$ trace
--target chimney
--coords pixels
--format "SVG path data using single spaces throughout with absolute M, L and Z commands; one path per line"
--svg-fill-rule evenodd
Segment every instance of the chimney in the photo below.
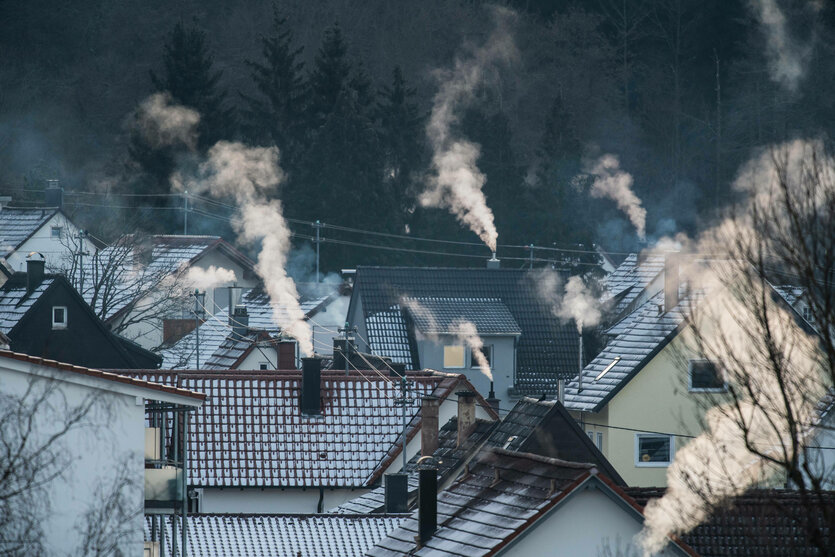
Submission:
M 354 349 L 354 347 L 348 344 L 348 339 L 343 336 L 333 338 L 333 360 L 332 369 L 343 370 L 347 368 L 346 357 L 350 355 L 350 351 Z
M 45 274 L 45 259 L 42 253 L 36 252 L 31 252 L 27 257 L 26 261 L 27 267 L 27 293 L 32 293 L 43 281 Z
M 314 357 L 306 357 L 302 359 L 302 380 L 300 402 L 301 413 L 307 415 L 321 415 L 321 359 Z
M 439 398 L 429 395 L 421 397 L 421 456 L 432 456 L 438 447 L 439 425 Z
M 583 388 L 583 373 L 584 369 L 583 360 L 583 354 L 584 350 L 583 341 L 583 336 L 581 331 L 578 336 L 579 341 L 578 344 L 578 393 L 582 392 Z
M 408 474 L 404 473 L 390 473 L 385 475 L 385 513 L 404 513 L 408 512 L 408 507 L 407 503 L 408 495 Z
M 391 377 L 401 378 L 405 376 L 406 364 L 399 362 L 390 362 L 390 371 L 389 373 Z
M 235 339 L 239 340 L 244 338 L 248 333 L 249 328 L 248 325 L 248 313 L 246 307 L 242 306 L 239 306 L 234 309 L 234 312 L 230 318 L 230 323 L 232 326 L 232 334 Z
M 437 469 L 433 467 L 427 466 L 419 470 L 419 511 L 418 542 L 422 546 L 430 539 L 437 529 Z
M 490 388 L 488 396 L 486 401 L 498 414 L 500 401 L 496 396 L 494 390 L 494 384 L 492 380 L 490 383 Z
M 456 392 L 458 399 L 457 434 L 457 447 L 461 447 L 475 426 L 475 392 L 465 390 Z
M 565 379 L 561 377 L 558 380 L 558 400 L 560 404 L 564 404 L 565 400 Z
M 242 291 L 242 287 L 238 287 L 236 284 L 228 287 L 228 313 L 230 320 L 228 324 L 233 325 L 232 318 L 236 309 L 240 304 L 241 297 Z
M 487 262 L 487 268 L 490 269 L 499 269 L 500 267 L 500 261 L 496 256 L 496 252 L 492 252 L 492 257 Z
M 44 191 L 45 201 L 45 206 L 50 207 L 56 207 L 62 210 L 63 206 L 63 189 L 60 185 L 59 180 L 55 179 L 47 180 L 47 187 Z
M 677 253 L 668 253 L 665 255 L 664 272 L 664 311 L 669 312 L 679 304 L 679 257 Z

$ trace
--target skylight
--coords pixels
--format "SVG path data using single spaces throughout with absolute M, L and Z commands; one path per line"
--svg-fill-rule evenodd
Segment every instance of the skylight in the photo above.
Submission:
M 616 356 L 611 363 L 606 366 L 597 376 L 593 381 L 597 381 L 603 377 L 607 373 L 621 360 L 621 356 Z

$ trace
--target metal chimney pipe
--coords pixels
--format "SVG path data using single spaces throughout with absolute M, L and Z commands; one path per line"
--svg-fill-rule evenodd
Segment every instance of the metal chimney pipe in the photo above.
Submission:
M 579 340 L 578 355 L 578 393 L 583 391 L 583 370 L 584 369 L 583 362 L 583 337 L 581 331 L 578 336 Z
M 432 536 L 437 529 L 437 469 L 433 467 L 426 467 L 419 470 L 419 511 L 418 540 L 421 545 L 425 544 Z

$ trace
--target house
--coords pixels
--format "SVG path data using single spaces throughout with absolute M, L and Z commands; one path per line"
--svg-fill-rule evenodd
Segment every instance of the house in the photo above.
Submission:
M 381 515 L 271 514 L 197 514 L 188 517 L 189 539 L 188 555 L 192 557 L 260 557 L 269 556 L 362 557 L 377 543 L 405 519 L 405 515 Z M 166 555 L 172 555 L 170 523 L 165 533 Z M 151 520 L 146 520 L 146 541 L 151 537 Z
M 464 474 L 444 491 L 436 493 L 436 470 L 425 464 L 420 473 L 420 499 L 418 509 L 369 551 L 369 556 L 427 555 L 476 557 L 490 555 L 526 556 L 535 555 L 628 555 L 638 552 L 633 538 L 643 527 L 643 511 L 624 491 L 590 464 L 572 462 L 494 447 L 468 464 Z M 671 544 L 660 555 L 696 555 L 683 543 L 671 540 Z
M 522 398 L 500 422 L 477 420 L 472 424 L 467 422 L 467 417 L 473 414 L 465 409 L 469 398 L 463 393 L 459 393 L 459 413 L 439 430 L 437 447 L 431 454 L 435 459 L 438 476 L 438 489 L 444 489 L 459 476 L 466 464 L 482 452 L 497 448 L 517 451 L 574 462 L 592 463 L 617 485 L 624 486 L 624 482 L 598 449 L 561 404 L 555 401 L 543 401 L 527 398 Z M 382 512 L 393 512 L 395 508 L 387 508 L 386 502 L 398 497 L 392 494 L 390 486 L 386 485 L 342 505 L 333 512 L 362 514 Z M 419 455 L 414 455 L 406 467 L 408 474 L 405 508 L 412 509 L 416 507 L 419 484 Z
M 27 555 L 75 554 L 79 555 L 108 554 L 139 555 L 143 544 L 143 521 L 140 509 L 148 504 L 154 477 L 170 477 L 175 468 L 148 468 L 146 419 L 163 406 L 168 413 L 186 414 L 203 402 L 202 394 L 84 367 L 71 365 L 8 351 L 0 351 L 0 437 L 4 441 L 0 456 L 3 498 L 0 508 L 0 522 L 4 533 L 14 533 L 12 538 L 3 537 L 3 553 Z
M 102 250 L 94 257 L 85 258 L 84 265 L 76 268 L 72 279 L 86 300 L 111 328 L 148 349 L 157 349 L 164 341 L 164 321 L 169 319 L 193 322 L 196 309 L 205 315 L 212 315 L 229 304 L 229 285 L 252 289 L 259 283 L 252 261 L 219 236 L 156 235 L 148 237 L 126 236 Z M 197 287 L 205 294 L 201 302 L 192 295 Z M 234 279 L 227 273 L 217 273 L 218 268 L 234 273 Z
M 812 503 L 806 501 L 794 490 L 753 489 L 727 501 L 714 511 L 710 517 L 691 531 L 680 536 L 700 557 L 725 557 L 731 555 L 767 555 L 775 557 L 804 556 L 821 555 L 820 547 L 835 548 L 835 525 L 832 521 L 835 511 L 835 492 L 826 491 L 808 496 L 816 500 Z M 640 505 L 645 506 L 649 500 L 661 497 L 664 493 L 664 489 L 630 487 L 623 490 Z M 808 526 L 815 521 L 820 528 L 821 538 L 817 546 L 812 538 Z
M 68 268 L 78 253 L 94 254 L 101 246 L 91 238 L 81 233 L 81 229 L 74 225 L 62 208 L 62 191 L 53 189 L 47 189 L 47 206 L 40 208 L 9 207 L 4 202 L 0 208 L 0 257 L 4 258 L 14 271 L 25 271 L 27 253 L 36 252 L 44 255 L 48 268 L 53 271 Z
M 8 337 L 10 349 L 18 352 L 86 367 L 142 369 L 159 367 L 161 360 L 159 356 L 112 332 L 95 314 L 63 275 L 45 273 L 45 262 L 40 253 L 28 256 L 26 273 L 16 273 L 0 287 L 0 331 Z
M 506 269 L 375 267 L 358 267 L 348 314 L 348 323 L 356 327 L 359 349 L 387 357 L 412 369 L 424 367 L 465 374 L 480 392 L 489 392 L 491 381 L 480 369 L 466 341 L 450 333 L 454 322 L 468 319 L 475 322 L 477 334 L 482 337 L 497 397 L 506 408 L 523 395 L 539 396 L 544 393 L 555 396 L 558 389 L 558 378 L 576 373 L 579 339 L 573 324 L 560 321 L 551 311 L 552 301 L 543 299 L 538 292 L 536 274 L 526 270 Z
M 207 402 L 195 415 L 189 427 L 188 484 L 193 495 L 191 512 L 212 513 L 307 513 L 327 511 L 378 486 L 384 474 L 401 469 L 404 421 L 406 426 L 406 454 L 409 458 L 420 450 L 421 423 L 428 413 L 436 423 L 445 423 L 458 411 L 452 393 L 474 389 L 465 376 L 432 371 L 406 372 L 409 387 L 405 407 L 397 402 L 401 398 L 400 379 L 376 370 L 321 370 L 319 358 L 308 358 L 302 370 L 231 372 L 185 370 L 170 372 L 125 372 L 152 381 L 207 393 Z M 475 395 L 475 416 L 481 419 L 497 419 L 496 413 L 480 395 Z M 421 397 L 434 397 L 422 403 Z
M 629 254 L 615 269 L 604 277 L 603 284 L 605 290 L 602 301 L 610 305 L 610 319 L 612 323 L 619 321 L 653 296 L 662 290 L 663 285 L 665 254 L 643 252 Z
M 565 405 L 600 447 L 603 453 L 630 486 L 666 486 L 667 468 L 674 458 L 677 450 L 702 431 L 702 415 L 729 389 L 721 362 L 707 360 L 695 350 L 694 332 L 691 318 L 697 308 L 699 319 L 711 319 L 712 328 L 704 330 L 716 331 L 717 316 L 729 320 L 721 327 L 725 334 L 740 330 L 727 309 L 729 301 L 727 290 L 717 285 L 707 288 L 687 288 L 679 282 L 676 258 L 668 258 L 662 282 L 664 287 L 607 331 L 613 340 L 565 387 Z M 790 327 L 805 327 L 801 318 L 772 291 L 775 310 L 785 317 Z

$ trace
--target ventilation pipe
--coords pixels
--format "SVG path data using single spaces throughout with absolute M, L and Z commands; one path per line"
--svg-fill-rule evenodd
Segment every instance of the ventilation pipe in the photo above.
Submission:
M 499 410 L 500 400 L 496 396 L 494 390 L 494 384 L 492 380 L 490 383 L 490 388 L 488 396 L 486 401 L 498 414 Z
M 578 393 L 583 391 L 583 387 L 583 349 L 584 351 L 582 331 L 578 336 L 579 341 L 578 344 Z
M 496 256 L 496 252 L 492 252 L 492 257 L 487 262 L 487 268 L 490 269 L 499 269 L 500 267 L 500 261 Z
M 421 454 L 423 457 L 432 456 L 438 447 L 439 425 L 439 401 L 438 397 L 430 395 L 421 397 Z
M 240 305 L 242 293 L 242 287 L 236 285 L 228 286 L 228 313 L 230 320 L 230 325 L 234 324 L 233 323 L 232 318 L 236 309 Z
M 408 510 L 407 500 L 408 496 L 408 474 L 404 473 L 390 473 L 385 475 L 385 513 L 406 513 Z
M 302 379 L 300 403 L 301 413 L 307 415 L 321 415 L 321 359 L 314 357 L 306 357 L 302 359 Z

